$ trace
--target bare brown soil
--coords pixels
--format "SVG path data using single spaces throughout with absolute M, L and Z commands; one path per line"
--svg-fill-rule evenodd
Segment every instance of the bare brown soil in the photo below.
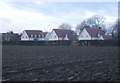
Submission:
M 2 54 L 3 81 L 91 81 L 95 80 L 94 81 L 119 80 L 118 69 L 118 49 L 117 47 L 107 46 L 106 47 L 96 46 L 97 47 L 89 46 L 84 47 L 82 46 L 27 46 L 3 45 Z

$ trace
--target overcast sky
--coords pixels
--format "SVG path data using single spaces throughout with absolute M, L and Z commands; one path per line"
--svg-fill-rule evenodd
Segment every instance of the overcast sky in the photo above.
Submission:
M 5 2 L 1 1 L 0 4 L 0 29 L 1 27 L 0 32 L 4 32 L 11 31 L 11 30 L 15 32 L 21 32 L 24 30 L 31 29 L 35 30 L 50 31 L 54 28 L 58 28 L 58 26 L 62 23 L 67 23 L 71 24 L 74 28 L 72 29 L 74 29 L 76 25 L 81 23 L 84 20 L 95 15 L 100 15 L 105 17 L 106 18 L 105 21 L 106 24 L 112 24 L 117 20 L 118 12 L 118 3 L 116 2 L 42 2 L 38 1 L 34 2 Z

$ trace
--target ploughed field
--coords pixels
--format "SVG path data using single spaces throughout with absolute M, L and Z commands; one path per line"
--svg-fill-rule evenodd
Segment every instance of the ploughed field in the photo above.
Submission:
M 91 81 L 95 80 L 99 81 L 104 80 L 102 81 L 111 80 L 120 80 L 118 74 L 118 48 L 114 46 L 108 46 L 104 47 L 98 46 L 27 46 L 3 45 L 2 50 L 2 73 L 3 81 Z

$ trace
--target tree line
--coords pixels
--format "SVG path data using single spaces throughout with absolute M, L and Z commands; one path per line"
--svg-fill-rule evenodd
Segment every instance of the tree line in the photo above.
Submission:
M 76 34 L 81 32 L 82 31 L 84 27 L 89 28 L 97 28 L 101 29 L 106 32 L 106 34 L 110 35 L 111 34 L 114 39 L 115 39 L 119 38 L 119 34 L 117 33 L 120 33 L 120 31 L 118 27 L 120 26 L 119 23 L 120 25 L 120 21 L 117 20 L 114 25 L 110 26 L 107 30 L 105 23 L 105 17 L 99 15 L 96 15 L 92 16 L 92 17 L 82 21 L 79 25 L 78 23 L 75 28 L 75 32 Z M 66 23 L 62 23 L 59 27 L 59 29 L 64 29 L 71 30 L 73 27 L 72 28 L 71 24 Z

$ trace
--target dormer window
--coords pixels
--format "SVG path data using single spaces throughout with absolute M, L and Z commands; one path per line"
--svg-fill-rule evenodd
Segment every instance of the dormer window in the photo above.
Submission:
M 33 36 L 36 38 L 36 35 Z
M 100 37 L 100 34 L 98 34 L 98 37 Z
M 42 35 L 42 38 L 44 38 L 44 35 Z
M 33 38 L 33 35 L 31 35 L 31 38 Z

